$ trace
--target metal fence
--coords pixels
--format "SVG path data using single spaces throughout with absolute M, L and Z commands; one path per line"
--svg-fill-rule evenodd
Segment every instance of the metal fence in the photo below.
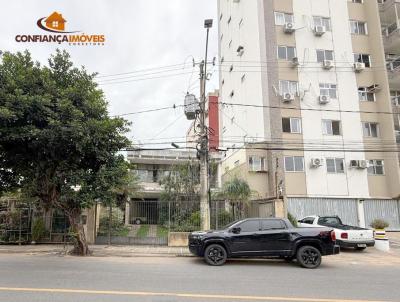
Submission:
M 389 223 L 389 227 L 386 229 L 393 231 L 400 231 L 400 201 L 392 200 L 364 200 L 364 213 L 366 226 L 368 227 L 374 219 L 383 219 Z
M 100 218 L 99 229 L 96 239 L 96 244 L 132 244 L 155 245 L 168 245 L 168 234 L 171 232 L 189 232 L 200 230 L 200 205 L 199 201 L 179 201 L 139 200 L 130 202 L 127 208 L 117 208 L 107 209 L 103 208 L 100 213 Z M 272 202 L 268 201 L 254 201 L 246 203 L 238 203 L 232 204 L 228 202 L 220 200 L 212 200 L 210 206 L 210 220 L 212 229 L 218 229 L 234 221 L 242 218 L 259 217 L 270 217 L 274 215 L 274 206 Z

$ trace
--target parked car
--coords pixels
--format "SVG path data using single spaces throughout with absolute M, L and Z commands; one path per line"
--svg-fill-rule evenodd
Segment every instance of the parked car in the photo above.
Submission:
M 290 222 L 286 219 L 270 218 L 253 218 L 251 219 L 245 219 L 234 222 L 220 230 L 203 232 L 194 232 L 189 235 L 189 248 L 192 253 L 200 257 L 204 257 L 206 263 L 210 265 L 217 266 L 223 265 L 228 258 L 241 257 L 255 257 L 282 258 L 288 261 L 295 259 L 303 268 L 316 268 L 321 264 L 322 256 L 336 254 L 340 253 L 340 248 L 336 244 L 335 232 L 330 228 L 323 227 L 317 228 L 294 228 Z
M 298 221 L 298 227 L 319 227 L 323 226 L 333 228 L 335 232 L 337 240 L 338 245 L 343 248 L 354 248 L 358 250 L 363 250 L 367 247 L 374 246 L 375 243 L 373 230 L 343 224 L 341 219 L 337 216 L 308 216 Z

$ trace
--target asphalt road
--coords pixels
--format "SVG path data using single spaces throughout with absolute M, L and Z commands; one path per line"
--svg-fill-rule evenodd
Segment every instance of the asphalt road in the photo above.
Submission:
M 169 258 L 165 257 L 117 258 L 113 257 L 102 258 L 96 257 L 84 258 L 43 255 L 22 255 L 0 254 L 0 302 L 7 302 L 49 302 L 70 301 L 76 302 L 109 301 L 114 302 L 127 301 L 132 302 L 163 301 L 299 301 L 312 302 L 355 301 L 400 301 L 400 290 L 399 285 L 400 265 L 366 265 L 366 263 L 351 263 L 339 258 L 325 258 L 321 268 L 314 270 L 302 269 L 294 263 L 290 264 L 277 260 L 239 260 L 229 261 L 224 267 L 211 267 L 204 264 L 202 260 L 196 258 L 180 257 Z

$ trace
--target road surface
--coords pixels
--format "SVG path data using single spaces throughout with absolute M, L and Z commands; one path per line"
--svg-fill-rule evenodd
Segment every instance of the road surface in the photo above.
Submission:
M 229 261 L 224 267 L 212 267 L 205 265 L 201 259 L 185 257 L 142 257 L 138 258 L 94 257 L 83 258 L 67 256 L 0 254 L 0 302 L 7 302 L 71 302 L 109 301 L 113 302 L 182 301 L 300 301 L 308 302 L 359 301 L 400 301 L 400 291 L 399 286 L 400 266 L 398 262 L 393 264 L 381 262 L 374 263 L 374 257 L 370 257 L 368 261 L 354 261 L 358 256 L 351 252 L 348 262 L 346 255 L 334 256 L 325 258 L 321 267 L 315 270 L 302 269 L 294 263 L 288 264 L 279 260 L 239 260 Z

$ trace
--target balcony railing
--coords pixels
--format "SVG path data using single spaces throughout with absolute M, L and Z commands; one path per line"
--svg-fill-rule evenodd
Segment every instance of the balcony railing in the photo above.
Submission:
M 387 63 L 387 67 L 388 71 L 393 72 L 399 72 L 400 70 L 400 56 L 398 57 L 389 59 L 389 61 Z

